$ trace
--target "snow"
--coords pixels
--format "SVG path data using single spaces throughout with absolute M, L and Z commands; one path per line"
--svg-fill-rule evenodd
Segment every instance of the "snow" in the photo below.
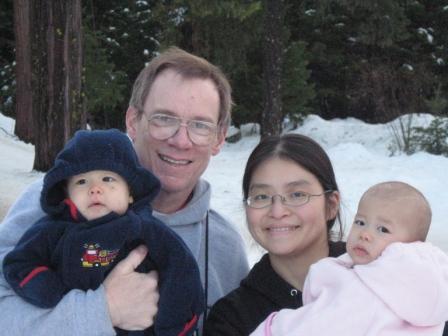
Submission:
M 389 148 L 393 140 L 391 124 L 368 124 L 353 118 L 326 121 L 315 115 L 310 115 L 305 120 L 303 125 L 292 131 L 310 136 L 323 146 L 332 160 L 342 197 L 342 216 L 345 226 L 345 233 L 349 230 L 360 196 L 370 186 L 381 181 L 392 180 L 404 181 L 415 186 L 426 196 L 432 207 L 433 219 L 428 240 L 448 252 L 448 227 L 445 223 L 448 213 L 448 180 L 446 176 L 448 169 L 448 158 L 421 152 L 410 155 L 390 156 Z M 212 159 L 204 177 L 211 182 L 213 190 L 212 206 L 226 217 L 231 220 L 242 235 L 247 245 L 248 256 L 251 264 L 258 260 L 262 251 L 251 238 L 246 227 L 242 197 L 241 184 L 245 163 L 250 153 L 259 141 L 259 137 L 256 133 L 257 127 L 253 125 L 243 125 L 242 130 L 242 140 L 236 143 L 226 143 L 220 153 Z M 0 152 L 2 156 L 2 163 L 0 167 L 0 219 L 4 216 L 7 209 L 25 187 L 43 174 L 32 171 L 34 147 L 17 140 L 13 133 L 15 121 L 0 114 Z M 411 116 L 416 126 L 428 125 L 433 117 L 425 113 Z
M 0 168 L 0 220 L 1 220 L 12 202 L 20 193 L 24 188 L 42 174 L 31 171 L 34 158 L 34 146 L 18 141 L 13 134 L 15 121 L 12 119 L 4 116 L 0 113 L 0 152 L 2 158 Z
M 428 43 L 432 44 L 434 39 L 433 37 L 430 33 L 430 31 L 434 31 L 430 28 L 427 29 L 423 28 L 418 28 L 418 33 L 422 35 L 426 35 L 426 36 Z
M 315 9 L 310 9 L 305 11 L 305 15 L 311 16 L 315 15 L 316 11 Z
M 403 67 L 410 71 L 413 71 L 414 69 L 412 65 L 406 63 L 402 65 Z

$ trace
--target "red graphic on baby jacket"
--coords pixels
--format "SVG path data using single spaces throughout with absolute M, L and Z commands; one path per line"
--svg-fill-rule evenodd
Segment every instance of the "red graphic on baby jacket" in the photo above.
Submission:
M 113 262 L 118 253 L 118 250 L 104 250 L 100 249 L 100 244 L 84 244 L 85 251 L 81 259 L 83 267 L 95 267 L 106 266 Z

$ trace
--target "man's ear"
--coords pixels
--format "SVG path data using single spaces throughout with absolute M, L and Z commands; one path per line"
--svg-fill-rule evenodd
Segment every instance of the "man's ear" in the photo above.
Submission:
M 131 204 L 135 201 L 134 200 L 132 195 L 129 195 L 129 204 Z
M 337 215 L 339 211 L 340 205 L 340 195 L 339 191 L 332 191 L 327 198 L 326 207 L 326 220 L 330 220 L 335 218 Z
M 215 142 L 212 146 L 212 155 L 217 155 L 220 151 L 225 142 L 227 132 L 228 128 L 226 127 L 219 127 L 218 129 L 217 138 Z
M 131 106 L 129 106 L 126 112 L 126 116 L 125 118 L 127 134 L 128 134 L 132 141 L 134 141 L 136 137 L 137 131 L 138 122 L 140 119 L 140 117 L 137 109 Z

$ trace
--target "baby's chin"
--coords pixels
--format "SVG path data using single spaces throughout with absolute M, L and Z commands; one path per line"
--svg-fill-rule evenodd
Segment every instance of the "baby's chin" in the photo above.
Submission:
M 101 205 L 93 207 L 92 207 L 87 211 L 85 213 L 81 212 L 82 215 L 89 221 L 95 220 L 102 217 L 107 215 L 111 213 L 112 211 L 104 206 L 103 205 L 99 206 Z
M 374 260 L 357 260 L 352 258 L 353 260 L 353 266 L 360 265 L 365 265 L 370 263 Z
M 357 253 L 353 251 L 349 251 L 348 253 L 351 258 L 353 261 L 353 265 L 364 265 L 370 263 L 374 260 L 377 259 L 366 252 L 364 253 Z

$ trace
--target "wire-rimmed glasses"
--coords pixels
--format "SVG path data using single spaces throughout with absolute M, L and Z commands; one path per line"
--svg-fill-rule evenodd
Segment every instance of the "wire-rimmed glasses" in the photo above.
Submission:
M 296 207 L 301 206 L 309 202 L 312 197 L 317 197 L 333 191 L 334 190 L 327 190 L 319 194 L 312 194 L 301 191 L 297 191 L 289 193 L 285 195 L 278 194 L 272 195 L 261 193 L 250 196 L 244 199 L 244 203 L 251 208 L 260 209 L 268 207 L 272 205 L 276 197 L 278 197 L 283 205 L 288 206 Z
M 158 113 L 152 115 L 147 119 L 149 124 L 149 133 L 155 138 L 159 140 L 165 140 L 175 135 L 181 126 L 185 126 L 189 137 L 192 142 L 199 146 L 209 145 L 215 137 L 217 132 L 218 126 L 211 122 L 199 120 L 186 120 L 178 117 L 165 114 Z

